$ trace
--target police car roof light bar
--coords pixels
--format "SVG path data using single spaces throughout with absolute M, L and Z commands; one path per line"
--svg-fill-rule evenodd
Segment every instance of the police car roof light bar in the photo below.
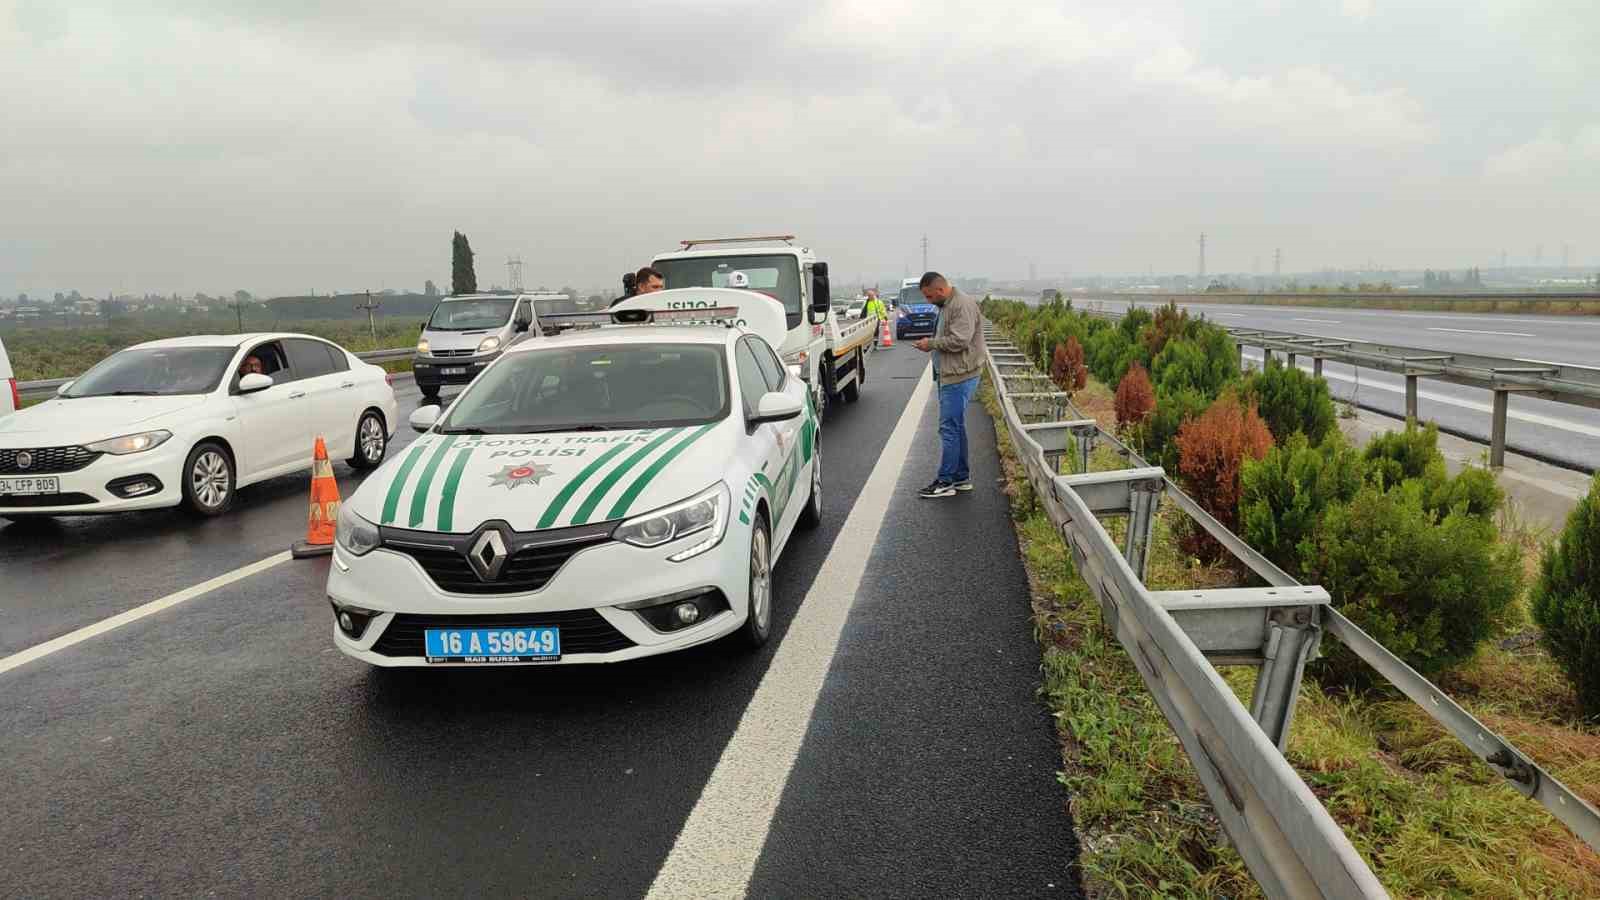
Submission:
M 796 239 L 796 235 L 769 235 L 765 236 L 736 237 L 686 240 L 680 241 L 683 250 L 689 250 L 699 245 L 714 244 L 739 243 L 774 242 L 779 241 L 791 246 Z

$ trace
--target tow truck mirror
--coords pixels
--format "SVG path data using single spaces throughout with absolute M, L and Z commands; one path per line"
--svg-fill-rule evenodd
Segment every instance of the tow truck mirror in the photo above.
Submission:
M 804 411 L 803 403 L 782 392 L 767 392 L 760 398 L 755 413 L 747 417 L 747 421 L 751 425 L 788 420 L 799 416 Z
M 425 433 L 435 425 L 441 413 L 441 407 L 437 405 L 425 405 L 419 407 L 410 414 L 408 421 L 412 429 L 419 433 Z
M 812 274 L 813 280 L 812 286 L 811 309 L 813 313 L 827 314 L 831 309 L 831 292 L 828 265 L 824 262 L 815 262 L 813 266 Z

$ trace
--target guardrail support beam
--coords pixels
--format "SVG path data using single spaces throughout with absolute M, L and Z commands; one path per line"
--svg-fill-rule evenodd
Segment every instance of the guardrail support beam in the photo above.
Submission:
M 1147 577 L 1149 551 L 1160 500 L 1165 488 L 1164 480 L 1150 479 L 1130 484 L 1130 517 L 1125 541 L 1124 556 L 1130 567 L 1143 582 Z
M 1418 384 L 1419 376 L 1415 374 L 1406 374 L 1405 379 L 1405 400 L 1406 416 L 1409 421 L 1419 419 L 1418 400 Z
M 1319 356 L 1313 358 L 1313 376 L 1319 378 L 1323 377 L 1323 358 Z
M 1493 401 L 1489 464 L 1491 468 L 1499 469 L 1504 467 L 1509 390 L 1494 390 Z
M 1286 356 L 1287 367 L 1292 369 L 1296 367 L 1297 354 L 1293 352 L 1288 352 Z
M 1262 370 L 1264 371 L 1271 366 L 1273 357 L 1271 348 L 1263 347 L 1262 355 Z

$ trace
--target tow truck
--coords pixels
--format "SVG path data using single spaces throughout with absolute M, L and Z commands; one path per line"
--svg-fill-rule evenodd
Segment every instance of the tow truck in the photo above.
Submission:
M 788 330 L 778 351 L 786 364 L 797 367 L 810 388 L 819 418 L 830 401 L 855 402 L 866 379 L 866 355 L 879 326 L 875 317 L 847 321 L 832 309 L 827 262 L 819 261 L 809 248 L 796 245 L 795 235 L 760 236 L 683 240 L 679 250 L 656 255 L 651 265 L 663 274 L 667 288 L 734 288 L 765 294 L 783 305 Z

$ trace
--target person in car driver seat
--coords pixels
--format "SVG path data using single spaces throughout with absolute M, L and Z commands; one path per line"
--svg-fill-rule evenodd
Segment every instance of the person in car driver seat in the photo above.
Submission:
M 240 365 L 238 373 L 241 376 L 249 374 L 264 374 L 264 365 L 261 359 L 256 355 L 252 353 L 247 356 Z

